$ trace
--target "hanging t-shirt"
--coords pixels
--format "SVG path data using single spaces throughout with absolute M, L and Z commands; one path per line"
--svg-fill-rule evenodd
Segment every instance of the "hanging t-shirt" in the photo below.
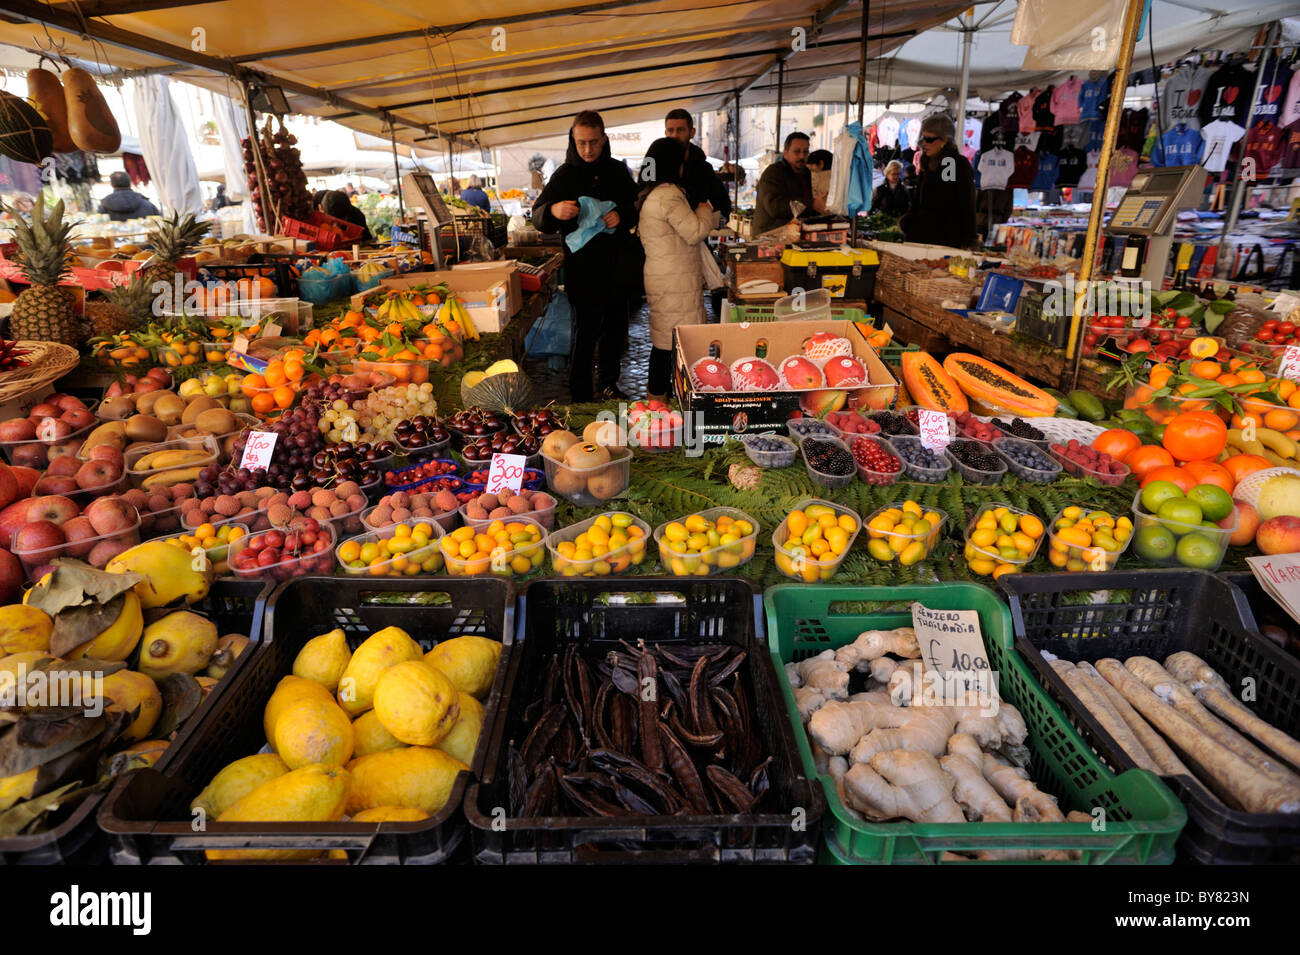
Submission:
M 1021 98 L 1017 104 L 1018 116 L 1018 131 L 1023 133 L 1035 131 L 1037 124 L 1033 114 L 1037 98 L 1041 91 L 1034 87 L 1029 94 Z
M 1062 127 L 1062 147 L 1068 146 L 1080 149 L 1086 149 L 1090 140 L 1090 127 L 1095 124 L 1085 122 L 1079 124 Z
M 1217 173 L 1224 172 L 1231 147 L 1246 134 L 1246 130 L 1235 123 L 1224 120 L 1217 120 L 1202 127 L 1201 132 L 1204 142 L 1201 158 L 1201 163 L 1208 171 Z
M 1096 80 L 1089 80 L 1083 83 L 1080 91 L 1079 108 L 1079 121 L 1099 121 L 1104 119 L 1106 102 L 1109 98 L 1110 92 L 1111 76 L 1108 74 Z
M 1003 100 L 998 109 L 998 121 L 1003 133 L 1013 136 L 1019 129 L 1019 113 L 1018 104 L 1022 97 L 1018 92 L 1013 92 Z
M 980 189 L 1005 189 L 1010 178 L 1015 168 L 1015 156 L 1008 150 L 998 148 L 980 153 L 979 159 Z
M 1165 83 L 1159 94 L 1161 127 L 1168 131 L 1181 123 L 1194 130 L 1200 130 L 1199 109 L 1211 71 L 1203 66 L 1185 64 L 1176 70 Z
M 1065 146 L 1058 156 L 1058 170 L 1056 181 L 1057 187 L 1068 187 L 1077 186 L 1087 167 L 1087 156 L 1081 149 L 1070 146 Z
M 1254 75 L 1239 65 L 1230 63 L 1224 65 L 1211 76 L 1207 84 L 1199 115 L 1203 127 L 1217 120 L 1224 120 L 1243 128 L 1247 118 L 1254 79 Z
M 1023 147 L 1033 151 L 1037 151 L 1041 134 L 1036 132 L 1020 133 L 1015 137 L 1014 148 L 1019 148 Z
M 1014 154 L 1014 171 L 1008 183 L 1008 188 L 1029 188 L 1037 172 L 1038 162 L 1037 153 L 1024 147 L 1018 147 Z
M 1202 149 L 1202 138 L 1200 132 L 1189 125 L 1180 123 L 1165 133 L 1157 147 L 1153 151 L 1151 158 L 1153 165 L 1162 166 L 1172 166 L 1195 165 L 1199 160 Z
M 893 147 L 897 145 L 900 125 L 899 120 L 891 115 L 886 115 L 879 120 L 877 126 L 879 145 Z
M 995 148 L 1006 148 L 1009 144 L 1013 144 L 1017 134 L 1014 130 L 1010 132 L 1003 132 L 999 117 L 994 115 L 984 122 L 980 137 L 980 153 Z
M 1090 190 L 1095 189 L 1101 153 L 1098 149 L 1087 152 L 1086 161 L 1086 169 L 1077 186 L 1081 190 Z
M 1284 106 L 1277 121 L 1280 126 L 1289 127 L 1300 125 L 1300 68 L 1293 72 L 1285 98 Z
M 1117 135 L 1117 147 L 1128 148 L 1140 154 L 1144 146 L 1150 121 L 1149 109 L 1125 109 L 1122 114 L 1119 129 Z
M 1054 118 L 1054 123 L 1059 125 L 1076 124 L 1080 121 L 1080 94 L 1084 83 L 1077 76 L 1070 76 L 1068 80 L 1056 86 L 1051 96 L 1051 108 Z
M 921 118 L 914 118 L 907 121 L 905 125 L 908 142 L 911 148 L 919 148 L 920 142 Z
M 1277 124 L 1267 120 L 1260 120 L 1255 123 L 1248 132 L 1244 148 L 1245 158 L 1254 160 L 1254 179 L 1268 178 L 1270 171 L 1282 160 L 1289 137 Z
M 961 152 L 969 161 L 974 162 L 975 156 L 981 148 L 984 124 L 981 119 L 974 117 L 966 117 L 962 137 Z
M 900 149 L 908 148 L 910 144 L 915 148 L 915 144 L 911 144 L 909 142 L 907 134 L 907 123 L 900 123 L 898 134 L 898 145 Z
M 1041 130 L 1053 127 L 1056 123 L 1051 105 L 1055 87 L 1049 85 L 1046 89 L 1039 93 L 1035 99 L 1032 113 L 1036 127 Z
M 1277 125 L 1285 102 L 1285 97 L 1292 79 L 1292 71 L 1284 61 L 1272 60 L 1265 68 L 1260 81 L 1260 85 L 1251 115 L 1252 124 L 1258 120 L 1266 120 Z
M 1056 154 L 1048 152 L 1039 152 L 1037 156 L 1037 170 L 1030 187 L 1031 190 L 1040 191 L 1046 191 L 1054 189 L 1057 185 L 1059 173 L 1059 160 Z
M 1117 150 L 1112 154 L 1108 186 L 1115 186 L 1128 187 L 1137 173 L 1139 162 L 1139 154 L 1131 148 L 1124 147 Z
M 1104 142 L 1105 136 L 1105 122 L 1095 121 L 1089 124 L 1090 128 L 1088 141 L 1085 148 L 1089 151 L 1100 150 Z
M 1284 169 L 1295 169 L 1300 168 L 1300 129 L 1289 130 L 1289 139 L 1285 147 L 1281 162 Z

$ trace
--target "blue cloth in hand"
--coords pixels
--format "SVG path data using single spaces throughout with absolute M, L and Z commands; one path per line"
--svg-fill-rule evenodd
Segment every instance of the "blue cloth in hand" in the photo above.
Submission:
M 587 196 L 581 196 L 578 200 L 580 207 L 577 227 L 564 238 L 570 252 L 577 252 L 597 234 L 615 232 L 614 228 L 605 225 L 602 217 L 615 208 L 616 202 L 605 200 L 600 200 Z

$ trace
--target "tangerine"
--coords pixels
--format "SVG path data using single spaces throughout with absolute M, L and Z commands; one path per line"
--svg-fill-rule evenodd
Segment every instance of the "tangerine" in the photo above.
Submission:
M 243 377 L 241 384 L 241 389 L 245 397 L 255 398 L 259 393 L 264 393 L 267 386 L 265 379 L 260 375 L 255 373 L 251 373 Z
M 1221 464 L 1214 461 L 1191 461 L 1183 465 L 1183 469 L 1193 478 L 1195 484 L 1213 484 L 1221 488 L 1231 496 L 1237 482 L 1231 472 Z
M 1229 473 L 1233 479 L 1238 484 L 1251 474 L 1257 471 L 1272 467 L 1272 463 L 1260 455 L 1246 454 L 1236 454 L 1224 459 L 1221 464 Z
M 269 392 L 263 391 L 253 395 L 250 402 L 252 410 L 259 415 L 266 415 L 276 409 L 276 402 L 274 396 Z
M 282 385 L 274 389 L 273 398 L 275 406 L 281 409 L 286 409 L 292 405 L 296 396 L 295 390 L 287 385 Z
M 1223 368 L 1218 362 L 1206 360 L 1193 362 L 1190 366 L 1189 370 L 1192 375 L 1198 378 L 1209 380 L 1217 379 L 1223 372 Z

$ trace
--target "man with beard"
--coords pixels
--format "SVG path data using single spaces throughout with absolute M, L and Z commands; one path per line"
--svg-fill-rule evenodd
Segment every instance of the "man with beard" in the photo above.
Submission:
M 801 202 L 805 210 L 800 214 L 814 215 L 819 211 L 815 208 L 810 171 L 807 164 L 811 141 L 806 134 L 795 131 L 785 138 L 781 159 L 768 167 L 760 177 L 757 188 L 757 198 L 753 222 L 753 231 L 755 235 L 770 231 L 788 223 L 795 217 L 789 204 L 793 201 Z

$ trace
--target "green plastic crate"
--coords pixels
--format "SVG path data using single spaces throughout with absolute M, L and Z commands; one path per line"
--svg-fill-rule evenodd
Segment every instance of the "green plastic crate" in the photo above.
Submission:
M 732 304 L 730 308 L 728 323 L 755 322 L 767 322 L 774 321 L 774 310 L 772 306 L 744 305 Z M 920 351 L 919 345 L 899 343 L 895 340 L 878 352 L 879 358 L 888 365 L 898 365 L 904 352 Z M 873 318 L 859 308 L 831 305 L 832 319 L 859 322 L 874 322 Z
M 1058 799 L 1063 811 L 1105 809 L 1105 831 L 1094 831 L 1090 823 L 967 823 L 963 824 L 867 823 L 852 816 L 840 799 L 830 775 L 819 775 L 831 813 L 823 818 L 825 845 L 821 861 L 860 864 L 939 864 L 945 852 L 1030 848 L 1080 850 L 1080 858 L 1059 864 L 1167 864 L 1173 861 L 1175 841 L 1186 822 L 1186 812 L 1170 790 L 1152 773 L 1134 768 L 1117 777 L 1101 763 L 1011 650 L 1014 635 L 1009 611 L 994 592 L 974 583 L 882 587 L 781 584 L 768 589 L 764 598 L 769 646 L 777 662 L 778 677 L 808 778 L 818 777 L 809 744 L 783 665 L 853 642 L 861 631 L 911 625 L 910 605 L 914 600 L 934 609 L 976 609 L 992 667 L 1000 673 L 1000 696 L 1020 710 L 1030 730 L 1031 762 L 1028 770 L 1038 786 Z

